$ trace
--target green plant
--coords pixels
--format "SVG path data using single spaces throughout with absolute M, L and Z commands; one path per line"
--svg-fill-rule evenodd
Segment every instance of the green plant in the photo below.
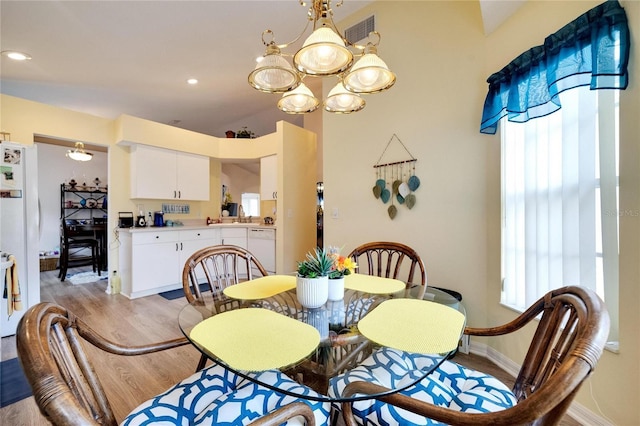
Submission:
M 256 135 L 251 131 L 250 130 L 249 131 L 245 125 L 242 129 L 236 132 L 236 138 L 255 138 Z
M 313 252 L 308 252 L 306 255 L 306 259 L 298 262 L 297 265 L 297 270 L 298 276 L 305 278 L 315 278 L 323 276 L 328 276 L 332 269 L 334 262 L 333 258 L 323 249 L 315 248 Z
M 233 199 L 231 193 L 226 191 L 224 199 L 224 204 L 226 205 L 232 203 Z

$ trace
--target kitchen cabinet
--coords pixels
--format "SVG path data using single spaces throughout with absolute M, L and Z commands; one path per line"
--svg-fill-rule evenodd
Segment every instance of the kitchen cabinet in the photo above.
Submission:
M 136 298 L 182 287 L 182 271 L 186 260 L 196 251 L 209 246 L 220 244 L 220 234 L 219 229 L 211 229 L 196 229 L 174 230 L 163 229 L 155 230 L 144 230 L 139 232 L 123 231 L 121 237 L 120 262 L 122 286 L 122 293 L 129 298 Z
M 209 167 L 209 158 L 204 156 L 142 145 L 134 145 L 131 150 L 131 198 L 159 199 L 166 200 L 174 199 L 187 200 L 209 200 L 209 184 L 210 180 Z
M 272 155 L 270 156 L 262 157 L 260 160 L 260 178 L 261 200 L 277 200 L 278 184 L 278 168 L 277 155 Z
M 234 245 L 239 246 L 245 249 L 249 248 L 248 247 L 247 240 L 247 227 L 231 227 L 227 228 L 223 227 L 221 230 L 221 243 L 227 245 Z

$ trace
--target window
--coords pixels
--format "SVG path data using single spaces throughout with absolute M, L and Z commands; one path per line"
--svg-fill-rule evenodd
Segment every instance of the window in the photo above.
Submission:
M 241 193 L 241 203 L 245 216 L 260 217 L 260 195 L 256 193 Z
M 617 340 L 618 318 L 618 119 L 618 90 L 591 90 L 587 87 L 578 87 L 559 94 L 562 108 L 551 114 L 521 123 L 502 120 L 502 271 L 503 285 L 500 302 L 519 311 L 523 311 L 549 290 L 567 285 L 578 285 L 592 288 L 605 301 L 611 316 L 610 340 Z

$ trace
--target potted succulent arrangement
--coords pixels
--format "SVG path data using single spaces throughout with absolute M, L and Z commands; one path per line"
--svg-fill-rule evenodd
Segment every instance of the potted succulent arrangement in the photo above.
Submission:
M 312 252 L 308 252 L 305 259 L 297 263 L 296 291 L 298 300 L 304 307 L 311 308 L 317 308 L 323 305 L 328 299 L 328 278 L 334 263 L 333 259 L 324 249 L 316 248 Z
M 336 247 L 330 246 L 328 250 L 328 255 L 332 261 L 332 267 L 329 273 L 328 288 L 328 300 L 334 301 L 343 299 L 344 295 L 344 277 L 353 273 L 357 267 L 357 264 L 349 257 L 342 256 L 340 253 L 340 249 Z

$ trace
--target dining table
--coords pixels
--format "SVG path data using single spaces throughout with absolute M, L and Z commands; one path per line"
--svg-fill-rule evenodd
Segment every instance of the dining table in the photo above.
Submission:
M 369 399 L 372 395 L 330 395 L 327 391 L 332 379 L 352 369 L 380 348 L 391 348 L 417 354 L 427 354 L 438 361 L 413 374 L 413 381 L 404 381 L 396 388 L 386 390 L 379 395 L 395 393 L 414 385 L 433 371 L 456 351 L 466 323 L 466 312 L 461 302 L 450 294 L 439 289 L 412 283 L 360 274 L 353 274 L 345 279 L 344 297 L 339 300 L 329 300 L 319 308 L 304 308 L 296 296 L 296 278 L 291 275 L 273 275 L 243 282 L 215 292 L 203 292 L 202 297 L 184 306 L 179 312 L 178 321 L 181 331 L 196 348 L 210 359 L 236 374 L 269 389 L 292 396 L 322 401 L 339 402 Z M 261 375 L 255 373 L 276 368 L 294 379 L 318 392 L 319 396 L 309 398 L 302 389 L 279 389 L 277 385 L 260 381 Z

